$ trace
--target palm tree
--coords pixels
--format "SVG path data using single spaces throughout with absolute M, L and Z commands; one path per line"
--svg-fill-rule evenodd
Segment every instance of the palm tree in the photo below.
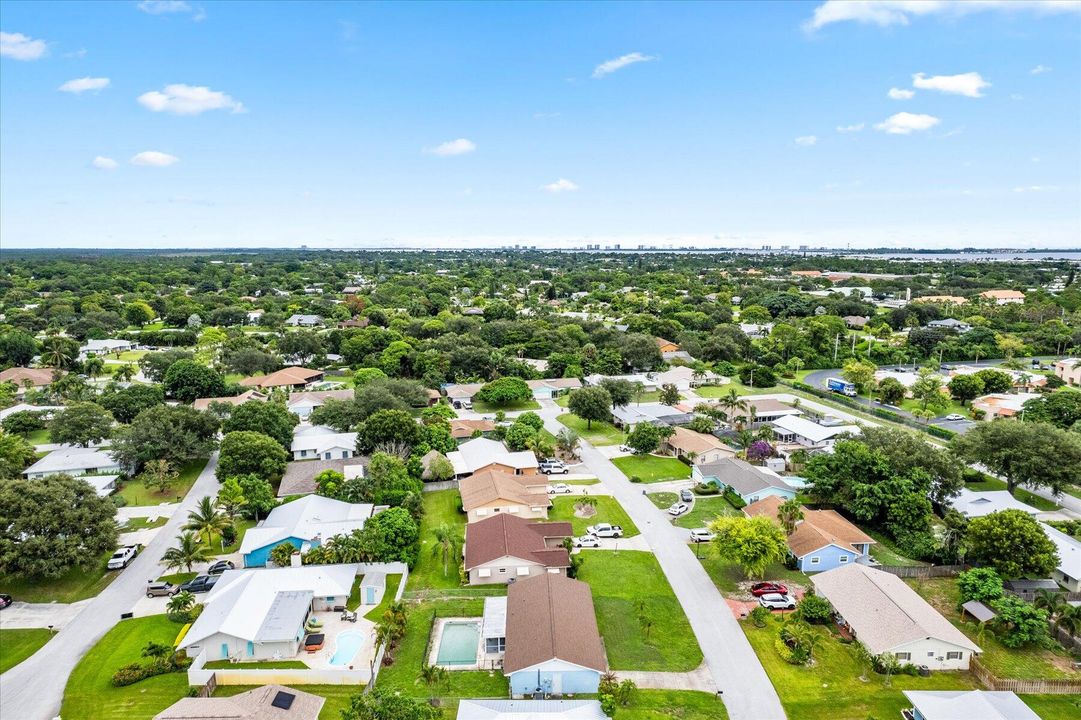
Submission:
M 565 428 L 556 435 L 556 444 L 559 449 L 570 457 L 577 457 L 577 450 L 580 442 L 578 434 L 570 428 Z
M 718 402 L 719 406 L 724 409 L 726 420 L 733 424 L 730 420 L 734 412 L 738 410 L 746 413 L 749 407 L 747 403 L 734 388 L 730 388 L 727 394 L 721 397 Z
M 242 489 L 236 480 L 227 480 L 220 488 L 217 498 L 217 503 L 224 511 L 231 521 L 234 520 L 237 513 L 247 502 Z
M 166 658 L 172 654 L 173 650 L 172 646 L 164 643 L 159 643 L 151 640 L 142 650 L 141 655 L 149 658 L 162 659 Z
M 41 360 L 45 365 L 56 368 L 67 368 L 71 363 L 73 358 L 68 348 L 68 344 L 62 338 L 54 336 L 46 340 L 41 355 Z
M 215 532 L 220 533 L 223 529 L 231 524 L 229 518 L 223 513 L 219 511 L 213 498 L 205 495 L 199 502 L 197 508 L 189 513 L 188 520 L 182 529 L 194 531 L 201 536 L 205 535 L 205 543 L 209 544 Z
M 449 682 L 449 674 L 446 668 L 441 666 L 424 664 L 415 682 L 419 683 L 423 682 L 428 687 L 430 695 L 430 700 L 435 700 L 435 695 L 434 690 L 436 686 L 445 685 Z
M 1081 635 L 1081 606 L 1073 606 L 1067 605 L 1061 612 L 1056 624 L 1060 628 L 1071 634 L 1075 637 Z
M 804 518 L 802 504 L 794 497 L 782 503 L 778 508 L 778 519 L 787 534 L 791 535 L 794 531 L 798 522 Z
M 208 548 L 201 544 L 199 536 L 192 532 L 186 532 L 177 536 L 178 546 L 167 549 L 161 558 L 170 569 L 178 569 L 183 566 L 190 573 L 193 563 L 204 562 L 210 560 L 210 554 Z
M 865 682 L 868 680 L 867 675 L 867 670 L 873 666 L 874 657 L 863 643 L 856 639 L 851 645 L 854 657 L 861 669 L 860 680 Z
M 443 575 L 446 577 L 448 570 L 449 559 L 453 556 L 457 556 L 462 544 L 462 540 L 453 526 L 443 523 L 433 529 L 433 533 L 435 540 L 435 544 L 432 549 L 432 555 L 436 557 L 442 557 L 443 567 Z
M 195 604 L 195 597 L 191 592 L 184 590 L 171 597 L 167 604 L 167 611 L 170 613 L 180 613 L 189 611 Z
M 1062 593 L 1057 592 L 1046 589 L 1037 590 L 1033 599 L 1033 605 L 1037 608 L 1046 610 L 1049 617 L 1053 620 L 1061 614 L 1067 603 Z
M 84 363 L 84 370 L 91 378 L 95 378 L 101 375 L 104 370 L 104 361 L 99 356 L 89 356 Z
M 643 383 L 637 380 L 634 384 L 633 394 L 636 400 L 636 405 L 640 405 L 641 400 L 640 399 L 645 390 L 645 387 Z
M 118 381 L 123 382 L 129 382 L 134 378 L 136 371 L 133 365 L 128 363 L 118 366 L 118 367 L 114 374 L 114 378 Z

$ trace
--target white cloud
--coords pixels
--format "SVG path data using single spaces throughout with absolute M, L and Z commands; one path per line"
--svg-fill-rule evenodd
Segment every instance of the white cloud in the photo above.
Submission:
M 91 163 L 93 167 L 103 170 L 115 170 L 118 165 L 117 161 L 111 158 L 100 156 L 96 156 Z
M 915 96 L 915 91 L 899 88 L 891 88 L 888 92 L 888 97 L 895 100 L 907 100 Z
M 154 15 L 162 14 L 185 13 L 189 13 L 193 11 L 192 6 L 183 0 L 143 0 L 137 4 L 138 9 L 146 13 Z
M 167 112 L 180 115 L 196 115 L 209 110 L 226 109 L 234 113 L 242 113 L 246 111 L 243 105 L 223 92 L 211 90 L 204 86 L 191 86 L 184 84 L 172 84 L 165 87 L 163 92 L 151 91 L 139 96 L 138 103 L 155 112 Z
M 20 33 L 10 33 L 0 32 L 0 56 L 23 61 L 37 60 L 47 54 L 47 45 L 45 41 L 38 39 L 34 39 Z
M 881 123 L 875 125 L 875 129 L 891 134 L 909 135 L 913 132 L 927 130 L 939 124 L 941 119 L 930 115 L 901 112 L 891 116 Z
M 818 140 L 817 136 L 811 135 L 804 136 L 800 136 L 795 138 L 795 144 L 802 146 L 812 146 L 816 144 Z
M 151 167 L 167 167 L 174 164 L 180 160 L 177 157 L 163 152 L 155 151 L 143 151 L 132 157 L 129 162 L 133 165 Z
M 437 146 L 426 150 L 427 153 L 443 157 L 449 157 L 467 154 L 474 152 L 477 146 L 474 142 L 465 138 L 460 138 L 450 141 L 444 142 Z
M 1054 68 L 1040 64 L 1039 64 L 1030 70 L 1030 74 L 1037 75 L 1051 72 Z
M 566 192 L 573 192 L 579 190 L 579 186 L 575 183 L 564 178 L 559 178 L 558 180 L 552 183 L 541 186 L 541 189 L 550 193 L 556 194 Z
M 638 63 L 653 61 L 658 58 L 655 56 L 645 55 L 639 52 L 633 52 L 614 59 L 608 60 L 596 66 L 592 74 L 593 79 L 599 79 L 630 65 Z
M 1033 185 L 1029 186 L 1020 186 L 1013 189 L 1014 193 L 1030 193 L 1049 192 L 1053 192 L 1059 189 L 1055 186 L 1048 186 Z
M 923 73 L 917 73 L 913 75 L 913 86 L 922 89 L 934 90 L 948 94 L 956 94 L 976 98 L 983 96 L 981 90 L 991 86 L 978 72 L 969 72 L 961 74 L 948 76 L 934 76 L 928 77 Z
M 839 133 L 853 133 L 862 131 L 866 125 L 863 123 L 858 123 L 844 126 L 837 126 L 836 131 Z
M 87 91 L 97 91 L 105 88 L 109 86 L 110 82 L 110 78 L 99 78 L 85 77 L 67 81 L 58 88 L 59 91 L 77 94 Z
M 957 16 L 984 11 L 1028 11 L 1047 14 L 1078 11 L 1081 6 L 1076 0 L 828 0 L 815 8 L 813 16 L 804 23 L 804 29 L 811 32 L 830 24 L 849 21 L 883 27 L 893 25 L 908 25 L 912 18 L 937 15 Z

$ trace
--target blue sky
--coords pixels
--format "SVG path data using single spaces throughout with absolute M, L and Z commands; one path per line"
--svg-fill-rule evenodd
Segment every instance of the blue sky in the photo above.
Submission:
M 5 247 L 476 246 L 515 243 L 568 246 L 585 242 L 742 247 L 787 244 L 865 247 L 1081 247 L 1081 5 L 1074 3 L 925 3 L 915 11 L 907 3 L 422 3 L 2 2 L 0 14 L 0 241 Z

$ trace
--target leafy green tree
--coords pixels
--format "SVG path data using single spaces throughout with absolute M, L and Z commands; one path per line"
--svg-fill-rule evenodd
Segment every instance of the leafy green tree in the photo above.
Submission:
M 600 387 L 587 387 L 570 392 L 568 403 L 568 409 L 576 416 L 587 421 L 587 428 L 591 428 L 592 421 L 606 422 L 611 419 L 612 398 L 607 391 Z
M 930 495 L 933 502 L 946 505 L 948 500 L 957 495 L 963 484 L 963 465 L 956 455 L 929 443 L 915 433 L 904 429 L 881 425 L 863 427 L 859 440 L 867 447 L 882 454 L 887 460 L 895 475 L 907 475 L 916 470 L 922 470 L 929 474 L 932 480 Z
M 952 397 L 963 404 L 967 404 L 984 393 L 984 381 L 974 374 L 970 375 L 963 374 L 954 376 L 948 383 L 948 388 Z
M 246 504 L 246 498 L 244 497 L 243 490 L 236 478 L 227 478 L 221 485 L 217 498 L 217 503 L 222 509 L 230 520 L 233 521 L 238 513 Z
M 357 426 L 356 448 L 358 453 L 365 455 L 372 453 L 379 445 L 400 445 L 411 448 L 421 441 L 421 428 L 409 413 L 403 410 L 379 410 Z
M 771 387 L 776 385 L 776 374 L 772 368 L 768 366 L 751 363 L 740 367 L 738 373 L 741 382 L 750 387 Z
M 1044 646 L 1049 640 L 1048 613 L 1012 595 L 1005 595 L 991 602 L 991 604 L 996 616 L 991 622 L 997 631 L 999 641 L 1008 648 L 1019 648 L 1027 645 Z
M 761 577 L 770 565 L 784 560 L 788 552 L 785 532 L 770 519 L 762 516 L 751 518 L 730 516 L 718 518 L 708 525 L 715 537 L 711 543 L 711 547 L 718 557 L 732 561 L 739 565 L 749 579 L 755 579 Z
M 367 417 L 359 403 L 354 400 L 340 400 L 329 398 L 321 405 L 313 410 L 309 417 L 311 424 L 328 426 L 339 432 L 349 432 Z
M 148 462 L 144 465 L 143 470 L 138 477 L 145 487 L 163 494 L 169 490 L 179 479 L 179 475 L 168 460 L 159 459 Z
M 621 353 L 625 363 L 631 370 L 652 370 L 663 366 L 663 358 L 654 338 L 640 333 L 627 333 L 623 338 Z
M 872 362 L 852 358 L 845 361 L 842 368 L 841 375 L 846 381 L 854 384 L 860 393 L 866 393 L 874 384 L 874 375 L 877 368 Z
M 115 549 L 117 537 L 116 507 L 109 499 L 100 497 L 87 481 L 64 475 L 54 475 L 34 480 L 10 479 L 0 483 L 0 572 L 24 578 L 57 578 L 75 566 L 90 568 L 105 551 Z
M 422 700 L 377 689 L 371 693 L 359 693 L 351 697 L 349 707 L 341 711 L 341 720 L 438 720 L 443 717 L 441 710 Z
M 124 306 L 124 318 L 129 324 L 141 327 L 153 321 L 157 314 L 147 303 L 139 301 L 135 301 Z
M 921 403 L 921 410 L 937 413 L 949 407 L 948 400 L 943 392 L 943 380 L 939 375 L 929 368 L 921 368 L 916 381 L 913 384 L 910 391 L 913 398 Z
M 101 441 L 110 436 L 113 420 L 112 416 L 101 406 L 92 402 L 78 402 L 70 405 L 55 415 L 50 423 L 50 438 L 52 442 L 76 445 L 84 448 Z
M 0 364 L 7 366 L 25 367 L 31 362 L 34 356 L 38 353 L 39 345 L 33 335 L 21 330 L 11 330 L 0 334 Z
M 504 440 L 510 450 L 515 451 L 525 450 L 531 443 L 537 435 L 537 430 L 525 423 L 516 421 L 505 431 Z
M 264 479 L 279 480 L 284 473 L 288 460 L 286 452 L 276 440 L 259 432 L 249 431 L 228 432 L 223 438 L 216 472 L 219 479 L 252 474 Z
M 660 395 L 659 399 L 662 404 L 670 406 L 677 404 L 680 400 L 680 395 L 677 388 L 674 384 L 668 383 L 663 385 L 660 390 Z
M 365 477 L 344 483 L 342 499 L 351 502 L 368 502 L 380 505 L 403 506 L 411 497 L 419 498 L 422 488 L 422 483 L 410 475 L 402 459 L 378 451 L 371 458 Z
M 22 410 L 10 414 L 0 422 L 0 428 L 9 433 L 26 437 L 31 433 L 46 428 L 46 423 L 41 412 Z
M 145 376 L 153 382 L 159 383 L 163 381 L 166 373 L 171 366 L 181 360 L 190 360 L 194 357 L 192 352 L 173 348 L 158 352 L 149 353 L 140 358 L 138 363 Z
M 119 388 L 103 394 L 100 399 L 100 404 L 108 410 L 118 422 L 127 424 L 132 422 L 137 415 L 144 410 L 164 403 L 164 394 L 160 385 L 152 385 L 136 384 L 125 388 Z
M 185 403 L 190 403 L 199 398 L 216 397 L 222 396 L 225 391 L 224 381 L 219 373 L 212 369 L 198 363 L 193 360 L 178 360 L 169 367 L 164 376 L 163 382 L 166 393 L 171 397 Z
M 163 553 L 162 560 L 167 568 L 174 569 L 184 568 L 190 573 L 193 565 L 200 562 L 207 562 L 211 557 L 209 549 L 201 543 L 198 534 L 189 531 L 181 534 L 176 537 L 177 542 L 176 546 L 168 549 Z
M 967 548 L 967 559 L 972 562 L 993 567 L 1001 577 L 1009 579 L 1021 577 L 1045 577 L 1057 566 L 1059 559 L 1056 546 L 1045 534 L 1037 521 L 1022 511 L 1009 509 L 970 520 L 965 540 Z
M 236 480 L 240 487 L 244 498 L 243 513 L 247 516 L 257 520 L 271 511 L 277 504 L 273 489 L 268 481 L 256 474 L 249 473 L 231 478 Z
M 354 374 L 354 386 L 359 389 L 373 380 L 380 379 L 387 379 L 388 375 L 379 368 L 369 367 L 357 369 Z
M 1022 419 L 1027 422 L 1045 422 L 1065 430 L 1075 427 L 1081 420 L 1081 392 L 1052 392 L 1024 402 Z
M 296 415 L 288 410 L 285 405 L 279 402 L 247 402 L 233 409 L 230 415 L 222 424 L 222 430 L 226 433 L 241 431 L 254 431 L 272 437 L 287 451 L 293 441 L 293 431 L 299 420 Z
M 982 381 L 984 386 L 983 391 L 986 393 L 1007 393 L 1011 391 L 1013 387 L 1013 379 L 1009 374 L 995 369 L 987 368 L 974 373 L 973 376 L 978 378 Z
M 980 423 L 963 435 L 959 435 L 950 443 L 954 452 L 967 461 L 981 464 L 1007 481 L 1008 490 L 1013 494 L 1020 485 L 1032 487 L 1046 487 L 1057 493 L 1070 487 L 1081 485 L 1081 435 L 1063 430 L 1042 422 L 995 422 Z
M 520 378 L 507 376 L 499 378 L 486 384 L 475 394 L 474 399 L 495 406 L 504 406 L 525 403 L 532 399 L 532 392 L 526 382 Z
M 362 533 L 364 553 L 363 560 L 374 562 L 405 562 L 412 568 L 418 560 L 420 531 L 416 521 L 407 509 L 400 507 L 392 507 L 375 515 L 366 523 Z
M 893 405 L 899 405 L 904 399 L 907 393 L 907 388 L 895 378 L 891 377 L 887 377 L 878 383 L 878 395 L 880 399 L 884 404 Z
M 640 455 L 649 454 L 655 452 L 659 446 L 662 439 L 662 435 L 659 428 L 648 422 L 639 422 L 633 428 L 626 438 L 626 443 L 635 453 Z
M 429 462 L 425 479 L 435 482 L 440 482 L 452 479 L 455 475 L 455 471 L 452 463 L 445 455 L 439 454 Z
M 128 426 L 119 428 L 114 434 L 111 449 L 113 456 L 125 466 L 138 469 L 151 460 L 162 459 L 169 461 L 176 468 L 194 460 L 207 458 L 215 447 L 219 422 L 212 414 L 198 411 L 188 406 L 156 405 L 140 412 Z
M 630 404 L 634 397 L 635 391 L 634 384 L 627 380 L 610 378 L 603 378 L 598 386 L 608 391 L 613 407 L 624 407 Z
M 277 339 L 278 350 L 284 358 L 300 365 L 305 365 L 314 359 L 325 355 L 325 349 L 320 335 L 312 331 L 306 330 L 287 332 Z

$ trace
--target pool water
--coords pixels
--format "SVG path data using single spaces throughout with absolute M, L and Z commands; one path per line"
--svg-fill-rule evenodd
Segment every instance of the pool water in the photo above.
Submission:
M 344 665 L 349 663 L 357 653 L 363 644 L 364 638 L 361 632 L 354 630 L 340 632 L 336 637 L 336 642 L 335 651 L 329 662 L 330 665 Z
M 476 622 L 447 622 L 443 626 L 436 663 L 442 665 L 471 665 L 477 662 L 480 633 L 480 624 Z

